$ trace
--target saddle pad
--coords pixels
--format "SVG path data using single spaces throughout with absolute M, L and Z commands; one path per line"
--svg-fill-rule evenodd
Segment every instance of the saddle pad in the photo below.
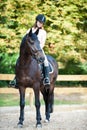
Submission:
M 53 73 L 53 67 L 49 61 L 49 73 Z

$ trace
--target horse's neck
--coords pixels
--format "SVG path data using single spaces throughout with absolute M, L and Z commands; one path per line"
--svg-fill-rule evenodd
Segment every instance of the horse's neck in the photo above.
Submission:
M 23 52 L 21 53 L 20 54 L 20 58 L 19 56 L 20 63 L 23 67 L 24 66 L 31 63 L 32 59 L 31 55 L 29 53 Z
M 28 49 L 26 41 L 26 36 L 25 36 L 22 41 L 20 47 L 20 52 L 19 61 L 22 66 L 28 64 L 29 63 L 30 64 L 32 60 L 32 58 L 29 50 Z

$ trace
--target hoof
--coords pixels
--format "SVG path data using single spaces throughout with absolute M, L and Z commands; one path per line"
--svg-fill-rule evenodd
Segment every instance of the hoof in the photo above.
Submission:
M 46 123 L 49 123 L 50 121 L 46 119 L 45 120 L 44 122 Z
M 19 123 L 17 124 L 18 128 L 23 128 L 23 124 Z
M 42 128 L 42 124 L 40 123 L 41 124 L 36 124 L 36 128 Z

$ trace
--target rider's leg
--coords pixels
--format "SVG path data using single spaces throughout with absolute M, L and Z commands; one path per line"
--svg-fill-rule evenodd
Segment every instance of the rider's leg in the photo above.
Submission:
M 44 78 L 43 83 L 45 86 L 49 86 L 50 84 L 50 80 L 49 69 L 49 65 L 46 55 L 44 54 L 44 58 L 45 56 L 44 65 Z M 43 50 L 43 54 L 44 52 Z

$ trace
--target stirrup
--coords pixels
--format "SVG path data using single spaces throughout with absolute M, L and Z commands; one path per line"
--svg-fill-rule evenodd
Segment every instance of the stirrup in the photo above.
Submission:
M 17 88 L 16 79 L 15 79 L 11 81 L 10 80 L 9 87 L 16 88 Z
M 43 82 L 44 86 L 50 86 L 50 81 L 48 77 L 47 77 L 45 78 L 44 78 Z

